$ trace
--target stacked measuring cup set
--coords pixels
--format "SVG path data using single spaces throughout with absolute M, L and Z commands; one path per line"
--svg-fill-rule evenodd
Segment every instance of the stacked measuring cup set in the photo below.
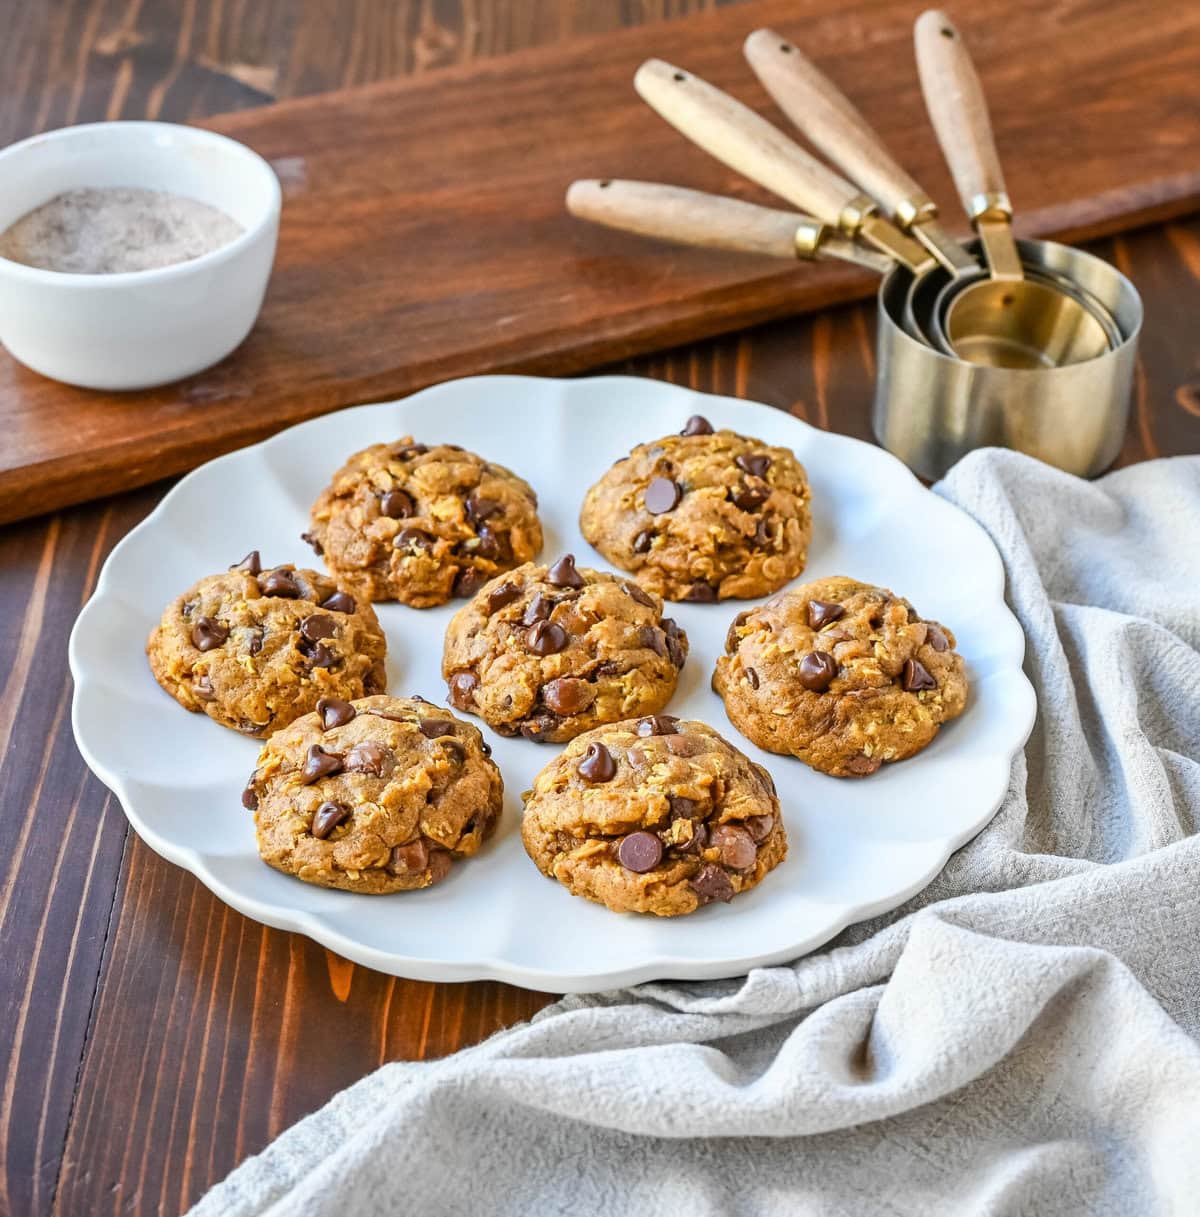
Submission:
M 839 173 L 746 105 L 683 69 L 652 59 L 636 72 L 635 88 L 652 109 L 704 151 L 792 205 L 788 211 L 665 184 L 607 179 L 574 182 L 566 195 L 569 211 L 581 218 L 663 240 L 789 258 L 838 258 L 879 272 L 876 385 L 872 419 L 877 439 L 923 477 L 937 478 L 970 449 L 993 444 L 1017 449 L 1081 476 L 1097 475 L 1117 456 L 1127 423 L 1143 306 L 1129 279 L 1101 258 L 1055 242 L 1013 238 L 1012 214 L 981 84 L 962 38 L 944 13 L 930 10 L 915 22 L 916 57 L 926 107 L 975 237 L 962 243 L 945 231 L 933 201 L 895 160 L 851 102 L 788 40 L 765 28 L 750 35 L 743 48 L 748 62 L 779 108 Z

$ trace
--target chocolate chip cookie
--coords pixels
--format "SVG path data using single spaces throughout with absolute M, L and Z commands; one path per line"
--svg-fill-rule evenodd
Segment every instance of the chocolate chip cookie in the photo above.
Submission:
M 564 742 L 598 725 L 660 711 L 670 700 L 689 649 L 686 636 L 671 618 L 662 617 L 662 601 L 625 577 L 578 567 L 569 553 L 548 567 L 531 563 L 491 581 L 451 620 L 445 639 L 442 669 L 450 690 L 449 701 L 458 709 L 475 712 L 501 734 L 541 741 Z
M 804 569 L 811 530 L 809 488 L 804 468 L 791 451 L 725 430 L 717 431 L 701 416 L 692 416 L 680 434 L 640 445 L 606 472 L 586 495 L 580 518 L 582 533 L 612 563 L 635 574 L 644 587 L 670 600 L 708 602 L 729 598 L 756 598 L 779 589 Z
M 659 715 L 600 727 L 577 737 L 536 776 L 532 790 L 526 794 L 522 834 L 526 850 L 541 871 L 578 895 L 606 905 L 609 909 L 672 916 L 690 913 L 711 902 L 725 902 L 757 885 L 787 854 L 787 838 L 771 776 L 703 723 Z
M 955 636 L 945 625 L 922 619 L 910 603 L 887 590 L 838 576 L 800 586 L 736 617 L 727 634 L 726 653 L 717 660 L 712 688 L 723 697 L 728 717 L 749 740 L 768 751 L 794 755 L 822 773 L 860 778 L 876 772 L 883 763 L 908 759 L 932 742 L 942 723 L 959 715 L 965 707 L 968 685 L 962 657 L 955 652 Z
M 427 887 L 445 878 L 454 860 L 475 854 L 494 828 L 502 809 L 503 783 L 479 730 L 421 699 L 374 696 L 351 701 L 323 698 L 315 711 L 273 735 L 263 749 L 243 795 L 243 804 L 254 813 L 259 854 L 270 866 L 309 883 L 367 894 L 384 894 Z
M 407 437 L 393 444 L 375 444 L 351 456 L 311 507 L 311 530 L 302 535 L 323 558 L 342 586 L 371 602 L 397 600 L 419 609 L 443 604 L 453 596 L 470 597 L 493 576 L 533 559 L 543 543 L 536 496 L 530 486 L 509 470 L 451 444 L 428 446 Z
M 352 698 L 385 690 L 386 638 L 370 604 L 341 590 L 328 576 L 286 564 L 265 571 L 256 550 L 227 572 L 203 578 L 169 605 L 147 641 L 147 654 L 155 679 L 186 709 L 207 714 L 212 720 L 251 736 L 264 737 L 314 709 L 320 697 Z

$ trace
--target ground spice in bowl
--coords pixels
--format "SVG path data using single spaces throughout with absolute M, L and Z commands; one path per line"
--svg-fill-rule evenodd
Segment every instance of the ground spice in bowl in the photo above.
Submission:
M 244 229 L 223 211 L 194 199 L 161 191 L 128 187 L 80 188 L 60 194 L 23 216 L 0 234 L 0 257 L 38 269 L 77 274 L 105 274 L 147 270 L 189 261 L 232 242 Z

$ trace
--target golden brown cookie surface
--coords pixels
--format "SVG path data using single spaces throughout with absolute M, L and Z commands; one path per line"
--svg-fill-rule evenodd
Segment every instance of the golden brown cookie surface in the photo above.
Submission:
M 522 830 L 526 850 L 541 871 L 577 894 L 613 909 L 673 916 L 690 913 L 712 901 L 727 901 L 757 885 L 787 854 L 787 839 L 771 776 L 705 724 L 663 715 L 600 727 L 576 738 L 538 774 L 526 799 Z
M 406 437 L 392 444 L 375 444 L 351 456 L 312 506 L 310 532 L 304 534 L 345 588 L 371 601 L 398 600 L 416 608 L 443 604 L 454 596 L 470 596 L 491 577 L 534 558 L 542 546 L 542 532 L 533 488 L 509 470 L 453 445 L 426 446 Z
M 234 569 L 202 579 L 168 606 L 147 643 L 147 656 L 157 682 L 186 709 L 207 714 L 214 722 L 260 738 L 313 710 L 321 697 L 353 698 L 385 689 L 386 639 L 370 604 L 341 591 L 329 576 L 287 565 L 264 571 L 256 551 Z
M 963 658 L 954 651 L 955 637 L 947 627 L 921 618 L 910 603 L 887 590 L 837 576 L 795 588 L 735 618 L 727 636 L 726 653 L 717 660 L 712 686 L 723 698 L 731 722 L 752 742 L 769 751 L 794 755 L 817 770 L 836 776 L 868 776 L 884 763 L 906 759 L 930 744 L 943 722 L 960 715 L 966 704 L 967 682 Z
M 671 618 L 663 618 L 661 601 L 628 578 L 578 567 L 569 553 L 549 566 L 528 564 L 492 581 L 452 619 L 444 639 L 443 670 L 455 708 L 476 713 L 498 732 L 541 741 L 563 742 L 595 726 L 661 710 L 671 698 L 688 651 L 687 638 Z
M 694 415 L 681 434 L 640 445 L 609 469 L 586 495 L 579 522 L 584 535 L 611 563 L 634 573 L 643 586 L 667 599 L 706 602 L 729 598 L 755 598 L 779 589 L 804 569 L 811 530 L 808 483 L 803 467 L 790 450 L 724 430 L 714 432 L 705 419 Z
M 383 894 L 427 887 L 445 877 L 453 861 L 476 853 L 502 813 L 503 781 L 477 728 L 420 699 L 377 696 L 352 701 L 325 700 L 317 711 L 275 734 L 263 748 L 243 797 L 244 806 L 254 811 L 259 853 L 270 866 L 310 883 L 368 894 Z

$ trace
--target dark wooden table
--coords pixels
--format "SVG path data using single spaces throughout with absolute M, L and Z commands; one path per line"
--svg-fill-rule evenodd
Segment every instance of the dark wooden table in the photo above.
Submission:
M 535 1013 L 551 996 L 494 984 L 436 985 L 399 980 L 356 967 L 303 938 L 261 927 L 223 906 L 189 875 L 160 860 L 130 832 L 118 804 L 85 767 L 71 740 L 66 644 L 69 630 L 111 546 L 153 507 L 168 487 L 159 486 L 0 530 L 0 1191 L 0 1217 L 179 1213 L 250 1153 L 382 1061 L 440 1056 Z M 218 0 L 156 0 L 129 6 L 98 0 L 0 1 L 0 145 L 42 129 L 103 117 L 187 118 L 401 74 L 707 7 L 703 0 L 487 0 L 366 0 L 351 7 L 304 0 L 228 4 Z M 865 438 L 873 363 L 871 311 L 859 306 L 761 329 L 630 363 L 624 370 L 768 402 L 822 426 Z M 1194 322 L 1200 302 L 1199 219 L 1140 232 L 1096 247 L 1140 284 L 1147 310 L 1135 411 L 1119 463 L 1200 450 L 1200 348 Z M 335 1051 L 307 1052 L 314 1025 Z

